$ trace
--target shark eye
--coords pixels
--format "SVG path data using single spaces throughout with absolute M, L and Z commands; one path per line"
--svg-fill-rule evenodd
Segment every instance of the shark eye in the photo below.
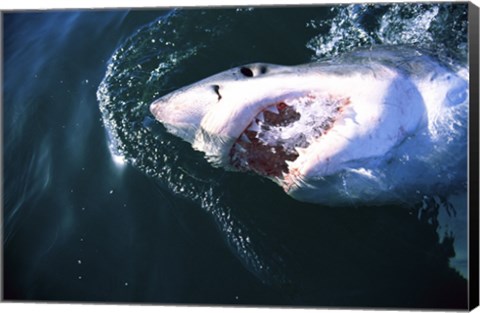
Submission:
M 246 77 L 253 77 L 254 75 L 253 71 L 250 68 L 246 67 L 242 67 L 240 70 L 241 73 Z

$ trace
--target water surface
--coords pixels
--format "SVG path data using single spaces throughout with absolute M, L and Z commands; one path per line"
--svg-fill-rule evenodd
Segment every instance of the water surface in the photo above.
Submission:
M 64 11 L 4 13 L 3 159 L 4 287 L 6 300 L 277 305 L 465 308 L 466 302 L 466 233 L 459 231 L 466 222 L 464 196 L 458 196 L 455 218 L 442 206 L 332 208 L 298 202 L 288 197 L 275 184 L 253 175 L 225 172 L 210 166 L 200 153 L 193 151 L 189 145 L 172 136 L 148 114 L 148 104 L 158 96 L 227 68 L 257 61 L 284 64 L 300 64 L 338 55 L 358 47 L 380 44 L 413 44 L 436 51 L 445 62 L 467 60 L 466 5 L 384 5 L 304 8 L 149 10 Z

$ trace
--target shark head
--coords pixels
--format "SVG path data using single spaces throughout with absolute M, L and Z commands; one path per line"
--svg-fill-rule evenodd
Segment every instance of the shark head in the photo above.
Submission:
M 401 169 L 397 167 L 389 171 L 385 169 L 401 145 L 415 137 L 427 123 L 430 109 L 425 101 L 431 93 L 436 95 L 432 105 L 441 105 L 448 92 L 443 83 L 450 80 L 451 75 L 443 70 L 437 71 L 434 76 L 424 75 L 412 75 L 382 62 L 348 64 L 326 63 L 286 66 L 258 63 L 233 68 L 177 90 L 152 102 L 150 109 L 152 113 L 171 133 L 180 137 L 191 144 L 193 148 L 203 152 L 212 165 L 238 171 L 251 171 L 269 178 L 278 184 L 290 195 L 301 200 L 313 202 L 335 203 L 339 199 L 351 198 L 378 199 L 378 190 L 387 191 L 396 188 L 400 180 L 409 180 L 406 176 L 400 177 Z M 423 81 L 432 81 L 435 76 L 435 85 L 422 84 Z M 391 180 L 389 176 L 393 171 L 397 177 Z
M 298 113 L 287 104 L 295 100 L 311 98 L 315 89 L 315 73 L 309 73 L 310 79 L 296 76 L 289 67 L 270 64 L 256 63 L 234 68 L 207 78 L 189 86 L 177 90 L 155 101 L 151 105 L 150 110 L 157 120 L 163 123 L 169 131 L 192 144 L 194 148 L 204 152 L 209 160 L 214 164 L 228 168 L 237 168 L 243 162 L 231 162 L 240 156 L 242 150 L 251 148 L 250 144 L 255 144 L 262 142 L 258 133 L 279 124 L 284 126 L 298 117 Z M 268 142 L 263 140 L 264 147 L 268 146 Z M 261 145 L 255 148 L 260 149 Z

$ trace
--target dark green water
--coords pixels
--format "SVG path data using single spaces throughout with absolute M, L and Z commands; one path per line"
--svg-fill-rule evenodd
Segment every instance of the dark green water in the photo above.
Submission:
M 3 141 L 3 248 L 4 298 L 8 300 L 272 305 L 466 308 L 467 282 L 459 273 L 466 268 L 460 248 L 466 244 L 461 234 L 445 237 L 439 210 L 422 209 L 416 204 L 407 207 L 328 208 L 294 201 L 273 184 L 256 176 L 213 169 L 197 151 L 169 134 L 149 115 L 148 104 L 160 95 L 227 68 L 255 61 L 284 64 L 304 63 L 372 44 L 414 44 L 437 51 L 442 59 L 466 60 L 466 5 L 363 6 L 303 8 L 245 9 L 106 11 L 70 11 L 4 14 Z M 458 207 L 456 221 L 460 226 L 467 216 L 465 208 Z M 453 263 L 453 253 L 461 259 Z

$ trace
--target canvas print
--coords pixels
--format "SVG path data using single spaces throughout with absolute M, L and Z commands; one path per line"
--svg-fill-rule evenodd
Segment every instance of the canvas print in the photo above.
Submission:
M 468 3 L 337 4 L 308 6 L 116 9 L 3 12 L 3 298 L 8 301 L 38 301 L 352 308 L 387 308 L 466 309 L 468 305 L 469 270 L 468 247 L 468 161 L 469 71 Z

